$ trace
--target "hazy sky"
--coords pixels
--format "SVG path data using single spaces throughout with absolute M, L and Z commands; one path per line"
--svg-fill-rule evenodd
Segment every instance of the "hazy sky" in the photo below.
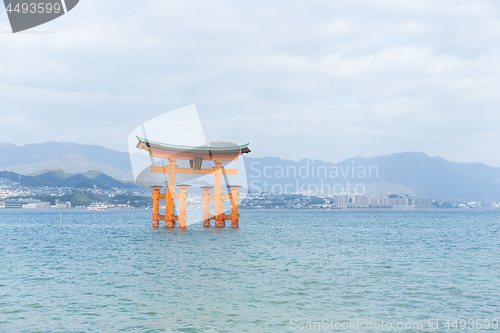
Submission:
M 5 10 L 0 11 L 0 140 L 20 145 L 33 142 L 60 141 L 95 144 L 126 151 L 128 134 L 141 123 L 170 110 L 196 103 L 208 141 L 250 142 L 253 156 L 275 156 L 294 159 L 309 158 L 335 162 L 354 156 L 372 156 L 407 151 L 420 151 L 432 156 L 439 155 L 453 161 L 480 162 L 500 167 L 500 1 L 423 1 L 254 1 L 83 0 L 68 14 L 30 32 L 51 31 L 56 33 L 11 34 Z

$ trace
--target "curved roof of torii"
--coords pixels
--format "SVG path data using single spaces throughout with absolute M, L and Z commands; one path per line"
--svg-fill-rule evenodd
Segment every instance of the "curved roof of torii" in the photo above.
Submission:
M 232 155 L 239 155 L 250 152 L 252 151 L 248 148 L 249 144 L 221 147 L 197 146 L 191 146 L 175 145 L 164 143 L 157 142 L 145 139 L 137 136 L 138 141 L 137 148 L 142 149 L 149 151 L 152 156 L 157 155 L 153 152 L 156 152 L 160 151 L 181 154 L 191 154 L 195 157 L 203 158 L 203 156 L 219 155 L 223 155 L 227 154 Z M 163 157 L 162 155 L 157 157 Z

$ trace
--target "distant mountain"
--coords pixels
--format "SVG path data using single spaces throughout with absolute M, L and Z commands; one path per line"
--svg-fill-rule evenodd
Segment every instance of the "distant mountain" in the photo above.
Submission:
M 479 163 L 457 163 L 448 161 L 440 157 L 430 157 L 423 153 L 407 152 L 369 158 L 356 157 L 348 159 L 336 164 L 315 160 L 304 159 L 298 162 L 274 157 L 255 158 L 244 156 L 249 185 L 256 189 L 279 192 L 306 192 L 309 186 L 312 191 L 317 187 L 329 188 L 331 194 L 347 188 L 348 180 L 351 194 L 356 184 L 358 190 L 363 188 L 368 195 L 386 195 L 390 193 L 405 194 L 460 201 L 500 201 L 500 168 L 492 167 Z M 108 149 L 100 146 L 69 143 L 50 142 L 41 144 L 30 144 L 23 146 L 18 146 L 7 143 L 0 143 L 0 170 L 10 171 L 25 175 L 21 181 L 28 181 L 27 175 L 37 176 L 44 173 L 47 180 L 52 176 L 44 171 L 59 169 L 68 174 L 72 174 L 71 183 L 76 185 L 76 179 L 94 184 L 106 175 L 86 173 L 90 170 L 96 170 L 119 180 L 133 181 L 130 162 L 128 153 Z M 62 180 L 53 174 L 53 182 L 56 183 Z
M 46 170 L 62 169 L 66 172 L 74 174 L 85 172 L 91 170 L 98 170 L 117 179 L 133 181 L 130 162 L 128 153 L 112 150 L 96 145 L 84 145 L 72 143 L 49 142 L 40 144 L 30 144 L 23 146 L 18 146 L 7 143 L 0 143 L 0 170 L 10 171 L 26 175 Z
M 300 161 L 283 160 L 275 157 L 256 158 L 246 157 L 245 162 L 249 185 L 254 185 L 254 189 L 263 190 L 266 183 L 268 189 L 281 190 L 287 186 L 289 192 L 297 189 L 301 191 L 314 190 L 322 187 L 332 193 L 347 189 L 347 181 L 350 185 L 350 193 L 353 193 L 354 186 L 358 184 L 358 193 L 364 188 L 367 195 L 385 195 L 392 193 L 431 197 L 437 199 L 463 201 L 500 201 L 500 168 L 487 166 L 481 163 L 457 163 L 448 161 L 440 157 L 430 157 L 423 153 L 407 152 L 369 158 L 356 157 L 348 159 L 336 164 L 315 160 L 304 159 Z
M 83 174 L 69 174 L 61 170 L 53 170 L 30 176 L 20 175 L 16 173 L 7 171 L 0 171 L 0 178 L 6 178 L 18 183 L 19 178 L 22 186 L 37 187 L 43 186 L 56 187 L 66 187 L 87 188 L 91 188 L 95 186 L 99 188 L 131 188 L 136 187 L 135 183 L 123 182 L 115 179 L 103 173 L 94 171 Z

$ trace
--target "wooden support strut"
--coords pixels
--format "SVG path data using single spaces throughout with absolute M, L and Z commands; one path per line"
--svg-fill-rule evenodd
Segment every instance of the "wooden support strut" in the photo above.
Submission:
M 198 170 L 194 170 L 191 168 L 187 168 L 175 166 L 173 169 L 177 174 L 201 174 L 205 175 L 216 174 L 216 170 L 217 169 L 213 168 L 208 169 L 208 168 Z M 151 166 L 151 172 L 154 173 L 170 173 L 172 169 L 170 165 L 165 167 L 159 166 Z M 227 176 L 228 175 L 238 175 L 238 169 L 223 169 Z M 173 159 L 169 159 L 169 161 L 171 160 Z M 220 165 L 220 160 L 219 163 Z
M 186 222 L 187 218 L 186 209 L 187 189 L 191 186 L 189 185 L 180 185 L 176 186 L 180 189 L 180 193 L 179 197 L 180 201 L 179 225 L 180 228 L 186 228 Z
M 165 227 L 170 228 L 175 227 L 174 204 L 174 199 L 173 195 L 175 192 L 175 177 L 177 165 L 175 164 L 176 160 L 175 158 L 169 158 L 168 172 L 169 174 L 167 191 L 166 196 L 165 222 Z
M 210 186 L 204 186 L 200 188 L 204 191 L 203 195 L 204 203 L 204 212 L 203 216 L 204 224 L 205 227 L 210 227 L 210 196 L 209 191 L 214 187 Z
M 162 187 L 163 186 L 150 186 L 153 190 L 153 214 L 152 218 L 153 222 L 153 227 L 159 227 L 159 202 L 160 196 L 159 192 Z
M 221 184 L 222 178 L 222 161 L 218 160 L 214 160 L 215 165 L 214 169 L 215 173 L 215 199 L 214 197 L 215 205 L 215 227 L 225 227 L 224 210 L 222 194 L 222 188 Z
M 236 186 L 232 185 L 234 186 L 229 186 L 231 191 L 232 191 L 232 212 L 231 217 L 232 223 L 232 227 L 235 228 L 239 227 L 239 217 L 238 206 L 239 192 L 238 192 L 241 187 L 242 186 Z

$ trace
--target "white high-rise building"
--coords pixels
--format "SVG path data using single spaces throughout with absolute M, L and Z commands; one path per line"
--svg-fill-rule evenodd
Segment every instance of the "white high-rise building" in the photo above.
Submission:
M 354 206 L 357 208 L 366 208 L 369 206 L 368 203 L 368 198 L 364 195 L 355 195 L 354 198 Z
M 392 207 L 392 205 L 390 201 L 390 198 L 386 197 L 383 197 L 379 198 L 379 207 L 388 208 L 388 207 Z
M 415 204 L 415 208 L 432 208 L 432 198 L 428 198 L 420 197 L 414 199 Z
M 347 208 L 349 204 L 349 196 L 346 194 L 342 195 L 335 195 L 333 196 L 335 208 Z
M 399 197 L 395 198 L 389 198 L 390 200 L 390 205 L 393 206 L 399 205 L 402 206 L 402 205 L 407 206 L 409 203 L 408 198 L 404 197 Z
M 368 199 L 368 203 L 369 207 L 374 208 L 380 207 L 379 206 L 379 198 L 377 197 L 371 197 L 369 198 Z

